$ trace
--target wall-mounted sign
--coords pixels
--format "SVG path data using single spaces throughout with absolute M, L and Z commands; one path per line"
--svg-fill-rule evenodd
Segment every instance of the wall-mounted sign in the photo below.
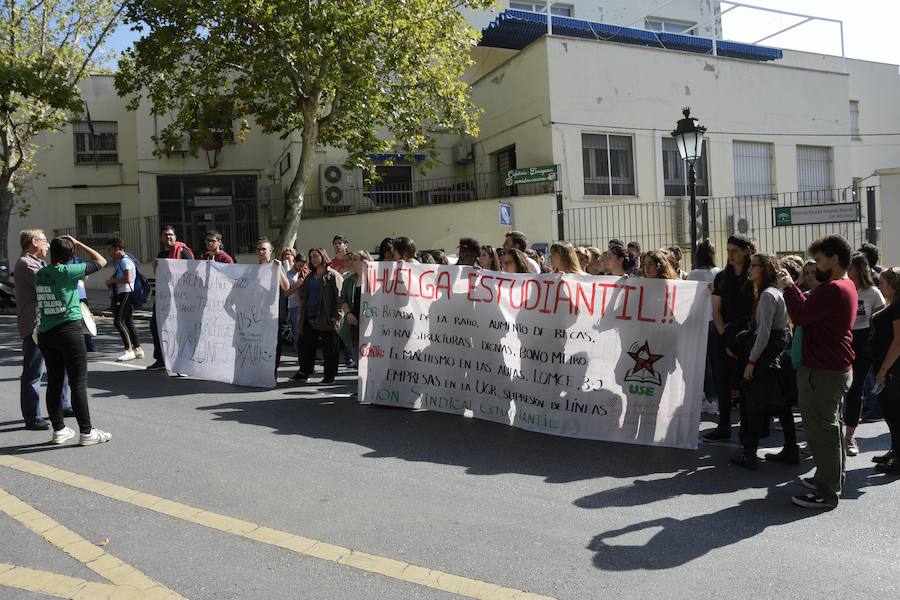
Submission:
M 513 208 L 511 204 L 507 203 L 499 203 L 499 225 L 505 227 L 512 227 Z
M 284 175 L 291 167 L 291 155 L 289 151 L 280 161 L 279 164 L 279 175 Z
M 193 206 L 197 208 L 205 207 L 232 206 L 232 196 L 214 195 L 208 196 L 195 196 L 193 199 Z
M 850 203 L 837 203 L 814 205 L 804 205 L 785 207 L 773 207 L 773 221 L 776 227 L 781 226 L 790 226 L 850 222 L 860 222 L 860 205 L 857 201 Z
M 520 184 L 541 182 L 556 181 L 558 177 L 558 165 L 546 165 L 544 166 L 532 167 L 520 169 L 513 169 L 508 171 L 505 181 L 505 185 L 509 187 Z

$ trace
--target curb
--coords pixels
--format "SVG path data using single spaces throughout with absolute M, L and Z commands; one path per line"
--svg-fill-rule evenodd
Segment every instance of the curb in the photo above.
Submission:
M 137 312 L 133 312 L 133 319 L 137 321 L 150 321 L 153 313 L 146 311 L 139 311 Z M 102 317 L 113 318 L 114 316 L 112 312 L 108 310 L 91 310 L 92 314 L 96 317 Z

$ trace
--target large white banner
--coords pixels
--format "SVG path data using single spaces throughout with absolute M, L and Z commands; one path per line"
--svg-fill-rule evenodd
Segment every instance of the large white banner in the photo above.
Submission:
M 276 264 L 228 264 L 209 261 L 165 260 L 160 259 L 156 274 L 156 313 L 166 368 L 170 371 L 214 381 L 270 388 L 275 386 L 276 350 L 278 327 L 278 268 Z
M 460 267 L 396 263 L 369 263 L 361 303 L 360 402 L 442 411 L 498 422 L 533 431 L 564 436 L 684 448 L 697 448 L 708 326 L 709 291 L 705 283 L 610 277 L 509 274 Z

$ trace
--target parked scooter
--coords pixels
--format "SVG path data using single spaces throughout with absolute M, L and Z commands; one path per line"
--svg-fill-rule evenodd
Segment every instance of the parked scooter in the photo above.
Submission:
M 14 289 L 14 284 L 9 279 L 9 268 L 5 265 L 0 265 L 0 312 L 6 312 L 7 309 L 15 309 L 16 305 Z

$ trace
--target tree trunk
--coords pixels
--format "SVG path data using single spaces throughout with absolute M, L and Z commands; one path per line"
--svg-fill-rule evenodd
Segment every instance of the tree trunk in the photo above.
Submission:
M 14 189 L 12 183 L 12 173 L 6 174 L 5 172 L 0 178 L 0 265 L 5 265 L 9 266 L 8 245 L 9 225 L 11 213 L 15 205 L 15 198 Z
M 280 248 L 292 248 L 297 240 L 302 211 L 304 204 L 306 187 L 311 177 L 315 158 L 315 147 L 318 139 L 319 125 L 315 118 L 315 107 L 310 111 L 304 109 L 304 125 L 301 136 L 301 154 L 297 170 L 290 186 L 287 201 L 288 205 L 281 230 Z

